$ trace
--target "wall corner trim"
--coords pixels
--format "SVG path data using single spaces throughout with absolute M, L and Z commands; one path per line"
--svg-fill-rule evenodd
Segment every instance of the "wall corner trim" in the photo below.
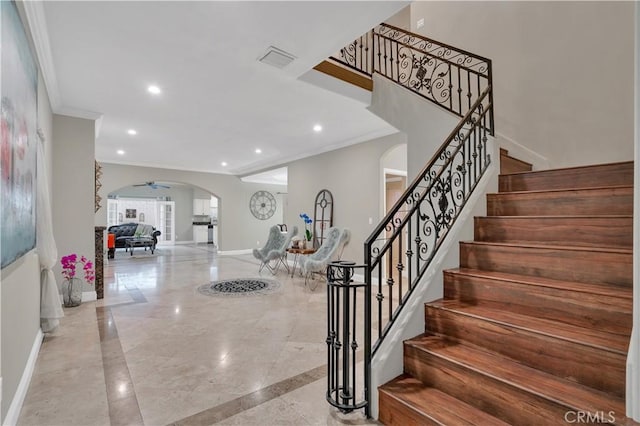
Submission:
M 32 348 L 16 392 L 14 395 L 6 416 L 1 425 L 8 426 L 12 426 L 16 425 L 28 390 L 35 367 L 39 352 L 44 336 L 42 330 L 38 329 Z

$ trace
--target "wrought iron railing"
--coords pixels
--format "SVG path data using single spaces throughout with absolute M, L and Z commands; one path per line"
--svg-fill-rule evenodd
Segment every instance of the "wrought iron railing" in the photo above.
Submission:
M 370 76 L 375 72 L 397 83 L 462 118 L 485 90 L 492 85 L 492 63 L 488 59 L 417 34 L 383 23 L 343 48 L 331 59 L 351 69 Z M 493 135 L 493 115 L 486 126 Z M 493 94 L 489 91 L 490 99 Z
M 364 269 L 366 265 L 357 265 L 353 262 L 338 261 L 330 263 L 327 269 L 327 363 L 328 367 L 326 400 L 332 405 L 345 412 L 368 407 L 368 392 L 370 375 L 362 374 L 366 369 L 360 363 L 360 355 L 364 354 L 364 359 L 370 359 L 371 339 L 371 331 L 364 326 L 362 319 L 371 310 L 371 297 L 366 297 L 367 291 L 365 282 L 354 282 L 355 271 Z
M 353 70 L 371 77 L 374 71 L 374 34 L 375 30 L 372 30 L 359 37 L 341 49 L 337 56 L 332 56 L 331 59 Z
M 378 73 L 462 118 L 428 163 L 365 242 L 363 266 L 335 265 L 328 269 L 329 295 L 329 334 L 327 341 L 329 348 L 329 376 L 327 401 L 345 411 L 364 407 L 368 417 L 370 408 L 371 360 L 421 280 L 491 161 L 487 148 L 488 135 L 493 135 L 494 127 L 491 61 L 468 52 L 386 24 L 381 25 L 343 48 L 334 60 L 358 72 L 371 76 Z M 358 345 L 344 348 L 348 341 L 337 339 L 335 324 L 355 323 L 356 289 L 361 289 L 364 315 L 363 379 L 363 401 L 355 398 L 355 356 Z M 338 291 L 347 292 L 354 290 L 349 302 L 354 302 L 353 314 L 346 304 L 339 309 L 332 298 Z M 364 284 L 354 284 L 352 268 L 364 268 Z M 355 325 L 350 336 L 347 328 L 342 331 L 355 342 Z
M 377 336 L 373 336 L 372 356 L 374 354 L 426 270 L 453 224 L 491 161 L 487 148 L 488 126 L 492 113 L 489 85 L 428 163 L 370 236 L 365 243 L 365 282 L 377 289 L 372 315 L 377 323 Z

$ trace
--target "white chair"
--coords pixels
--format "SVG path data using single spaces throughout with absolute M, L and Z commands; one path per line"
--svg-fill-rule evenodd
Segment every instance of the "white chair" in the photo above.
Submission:
M 349 243 L 351 232 L 347 229 L 341 229 L 332 227 L 327 231 L 326 238 L 323 243 L 316 252 L 308 256 L 305 256 L 300 259 L 300 266 L 302 273 L 305 278 L 305 286 L 314 272 L 321 272 L 326 273 L 327 265 L 332 261 L 339 259 L 345 246 Z
M 274 275 L 276 274 L 281 264 L 284 265 L 288 272 L 289 270 L 288 264 L 286 262 L 286 250 L 289 246 L 292 238 L 298 233 L 298 228 L 294 226 L 293 230 L 288 233 L 281 232 L 279 226 L 275 225 L 270 228 L 269 236 L 265 246 L 261 249 L 254 249 L 253 252 L 254 257 L 261 261 L 259 272 L 261 272 L 265 267 Z

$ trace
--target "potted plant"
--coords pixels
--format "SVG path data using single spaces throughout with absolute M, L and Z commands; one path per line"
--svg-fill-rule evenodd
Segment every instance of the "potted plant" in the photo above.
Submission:
M 70 254 L 61 258 L 62 272 L 64 279 L 62 285 L 63 303 L 65 307 L 72 307 L 80 305 L 82 301 L 82 280 L 76 277 L 77 264 L 81 264 L 84 272 L 84 278 L 88 284 L 92 284 L 95 279 L 95 273 L 92 262 L 88 260 L 84 255 L 79 258 L 76 254 Z
M 302 213 L 298 216 L 303 220 L 305 224 L 305 228 L 304 235 L 303 234 L 305 244 L 305 248 L 313 248 L 312 238 L 312 234 L 310 230 L 310 225 L 313 221 L 306 213 Z

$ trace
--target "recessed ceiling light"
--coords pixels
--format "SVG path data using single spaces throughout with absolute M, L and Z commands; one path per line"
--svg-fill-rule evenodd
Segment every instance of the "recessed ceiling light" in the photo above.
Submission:
M 262 150 L 258 148 L 256 150 L 255 148 L 255 153 L 258 154 L 262 153 Z
M 136 135 L 137 133 L 138 132 L 134 129 L 131 129 L 127 130 L 127 133 L 130 135 Z
M 321 132 L 323 128 L 322 127 L 320 124 L 316 124 L 315 126 L 314 124 L 313 130 L 316 132 Z
M 228 163 L 223 161 L 221 164 L 224 168 L 225 167 L 229 164 Z
M 158 86 L 154 85 L 150 85 L 147 90 L 151 93 L 156 95 L 161 93 L 161 89 Z
M 125 151 L 120 149 L 121 150 L 117 150 L 117 154 L 120 155 L 124 155 L 125 153 Z

